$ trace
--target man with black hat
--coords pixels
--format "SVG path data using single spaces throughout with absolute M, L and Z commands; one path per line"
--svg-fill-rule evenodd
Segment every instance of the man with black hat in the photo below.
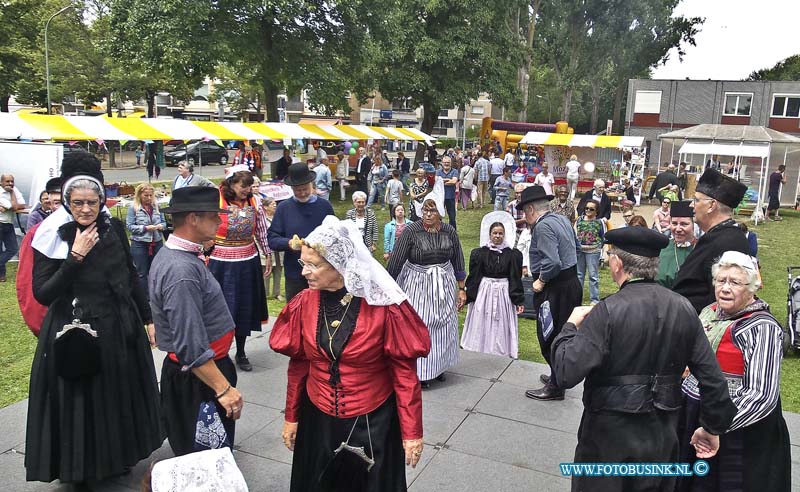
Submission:
M 287 303 L 298 293 L 308 287 L 308 283 L 302 275 L 302 268 L 299 263 L 301 246 L 300 239 L 305 237 L 321 224 L 325 217 L 334 214 L 333 208 L 329 201 L 318 197 L 314 192 L 313 182 L 316 178 L 316 173 L 310 170 L 305 163 L 300 162 L 290 165 L 284 183 L 292 187 L 293 197 L 283 201 L 278 205 L 268 232 L 269 247 L 274 251 L 285 251 L 284 260 L 284 267 Z
M 516 207 L 524 211 L 526 221 L 531 229 L 530 260 L 530 273 L 534 279 L 534 311 L 537 317 L 537 335 L 544 359 L 551 364 L 550 347 L 573 308 L 581 304 L 583 288 L 577 278 L 577 252 L 578 244 L 576 235 L 568 219 L 562 215 L 550 212 L 549 203 L 553 196 L 547 195 L 543 187 L 537 185 L 524 189 Z M 551 365 L 551 376 L 543 374 L 539 377 L 545 386 L 539 389 L 525 391 L 527 397 L 539 400 L 563 400 L 565 391 L 559 384 Z
M 673 290 L 689 299 L 698 314 L 705 307 L 715 301 L 711 269 L 712 263 L 726 251 L 737 251 L 749 255 L 749 245 L 746 237 L 732 218 L 734 208 L 739 205 L 747 189 L 745 185 L 713 169 L 707 169 L 698 182 L 692 204 L 695 221 L 704 233 L 697 243 L 694 249 L 686 258 L 678 273 L 674 283 Z
M 220 285 L 203 262 L 203 243 L 214 239 L 221 220 L 219 214 L 231 213 L 219 207 L 219 190 L 207 187 L 185 187 L 174 191 L 169 206 L 161 211 L 172 216 L 174 231 L 152 261 L 149 280 L 150 301 L 159 349 L 169 353 L 164 360 L 161 377 L 162 411 L 170 445 L 177 456 L 196 451 L 202 440 L 211 436 L 233 447 L 236 420 L 240 417 L 244 401 L 236 386 L 237 381 L 236 369 L 228 354 L 235 332 L 234 322 L 226 303 Z M 206 420 L 215 421 L 214 411 L 218 414 L 225 430 L 205 426 Z
M 673 201 L 670 206 L 670 238 L 668 246 L 661 251 L 659 259 L 659 266 L 656 281 L 666 288 L 672 288 L 677 273 L 687 257 L 693 249 L 696 242 L 694 231 L 693 210 L 691 206 L 691 201 Z
M 700 382 L 703 397 L 700 418 L 702 426 L 695 431 L 691 441 L 701 459 L 713 456 L 719 447 L 719 435 L 725 432 L 737 411 L 728 394 L 727 384 L 698 317 L 687 300 L 654 282 L 660 250 L 669 243 L 666 237 L 652 230 L 638 227 L 627 227 L 608 231 L 604 241 L 611 246 L 609 257 L 610 274 L 620 290 L 592 307 L 578 307 L 572 313 L 552 347 L 553 370 L 561 386 L 570 389 L 585 379 L 583 399 L 584 406 L 574 461 L 578 463 L 668 463 L 677 461 L 678 443 L 677 427 L 681 405 L 681 376 L 687 365 Z M 632 477 L 621 473 L 607 477 L 573 476 L 572 489 L 586 491 L 670 491 L 674 489 L 675 476 Z

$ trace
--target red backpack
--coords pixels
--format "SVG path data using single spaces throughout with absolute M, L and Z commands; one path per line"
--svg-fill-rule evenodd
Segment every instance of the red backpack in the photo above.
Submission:
M 27 231 L 20 246 L 18 254 L 19 261 L 16 279 L 16 286 L 18 301 L 21 313 L 25 322 L 33 334 L 38 338 L 40 331 L 41 325 L 49 307 L 40 304 L 34 297 L 32 289 L 32 283 L 34 256 L 34 251 L 31 244 L 35 233 L 40 224 L 37 224 Z

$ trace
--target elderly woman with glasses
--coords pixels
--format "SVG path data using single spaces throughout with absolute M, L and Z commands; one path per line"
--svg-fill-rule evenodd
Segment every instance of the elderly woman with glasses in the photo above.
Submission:
M 694 457 L 707 460 L 707 453 L 718 445 L 719 451 L 708 463 L 709 472 L 706 476 L 686 478 L 678 489 L 684 491 L 761 491 L 790 491 L 791 469 L 790 443 L 787 427 L 781 409 L 780 388 L 783 330 L 769 310 L 769 305 L 754 295 L 761 284 L 756 264 L 750 256 L 736 251 L 726 251 L 712 267 L 713 284 L 716 301 L 704 309 L 700 315 L 706 334 L 728 383 L 731 398 L 738 410 L 728 430 L 709 444 L 695 444 L 694 449 L 687 447 L 678 461 L 692 461 Z M 696 428 L 702 395 L 696 378 L 690 373 L 684 382 L 686 430 Z
M 106 209 L 102 173 L 97 158 L 83 151 L 69 153 L 62 164 L 64 204 L 40 224 L 33 241 L 33 293 L 37 301 L 48 307 L 41 329 L 31 369 L 26 440 L 25 463 L 27 480 L 49 482 L 56 479 L 73 484 L 77 490 L 87 490 L 85 482 L 96 481 L 124 473 L 161 446 L 164 436 L 161 424 L 160 401 L 151 349 L 154 339 L 151 311 L 134 266 L 124 226 Z
M 589 284 L 590 300 L 592 305 L 599 303 L 599 268 L 604 236 L 606 232 L 606 222 L 597 215 L 599 206 L 597 202 L 591 201 L 585 205 L 584 214 L 580 216 L 575 225 L 576 234 L 580 248 L 577 257 L 577 271 L 578 279 L 582 289 L 587 271 L 589 276 Z
M 461 309 L 466 304 L 467 296 L 465 286 L 466 275 L 461 244 L 455 229 L 441 220 L 445 212 L 443 180 L 438 176 L 435 181 L 434 190 L 422 204 L 422 220 L 409 225 L 395 245 L 387 266 L 389 272 L 408 296 L 411 304 L 426 324 L 431 338 L 431 355 L 417 360 L 417 373 L 424 389 L 428 387 L 432 379 L 445 380 L 444 372 L 458 362 L 459 337 L 457 309 Z
M 290 357 L 284 427 L 282 433 L 284 444 L 294 452 L 290 490 L 299 492 L 312 490 L 405 491 L 407 487 L 403 463 L 416 467 L 423 449 L 422 405 L 420 385 L 415 370 L 416 358 L 425 356 L 431 347 L 426 327 L 398 285 L 370 254 L 353 222 L 330 216 L 302 241 L 300 264 L 310 287 L 296 296 L 281 312 L 270 335 L 271 349 Z
M 590 190 L 586 192 L 579 202 L 577 209 L 577 213 L 581 216 L 584 212 L 584 208 L 590 203 L 594 201 L 598 204 L 597 217 L 610 220 L 611 214 L 611 202 L 609 196 L 605 193 L 606 185 L 602 179 L 596 179 L 594 182 L 594 187 Z

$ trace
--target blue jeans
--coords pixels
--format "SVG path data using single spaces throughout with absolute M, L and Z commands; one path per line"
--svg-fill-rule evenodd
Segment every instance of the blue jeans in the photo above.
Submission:
M 448 218 L 449 224 L 455 229 L 457 229 L 456 220 L 456 205 L 455 198 L 444 198 L 444 204 Z
M 17 254 L 19 247 L 13 223 L 0 223 L 0 244 L 2 247 L 2 252 L 0 252 L 0 276 L 6 276 L 6 263 L 10 260 Z
M 508 204 L 508 196 L 505 196 L 497 195 L 494 204 L 494 210 L 497 211 L 504 211 L 506 208 Z
M 378 203 L 382 206 L 384 206 L 385 183 L 374 183 L 370 191 L 368 200 L 367 205 L 369 207 L 374 203 Z
M 144 291 L 148 298 L 149 298 L 148 280 L 149 270 L 155 255 L 163 245 L 163 241 L 157 242 L 154 247 L 153 256 L 148 255 L 150 243 L 138 241 L 131 241 L 131 252 L 139 280 L 140 286 Z
M 601 251 L 590 253 L 578 251 L 577 260 L 577 272 L 579 281 L 582 289 L 583 288 L 585 275 L 588 269 L 589 279 L 590 302 L 594 304 L 599 302 L 599 277 L 598 273 L 599 267 L 599 263 L 601 256 Z

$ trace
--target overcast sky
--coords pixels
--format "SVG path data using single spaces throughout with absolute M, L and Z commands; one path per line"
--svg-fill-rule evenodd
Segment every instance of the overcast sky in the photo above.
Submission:
M 674 49 L 667 64 L 654 69 L 653 79 L 692 79 L 739 80 L 745 78 L 755 70 L 772 67 L 777 62 L 795 54 L 800 54 L 800 0 L 683 0 L 676 9 L 676 15 L 705 17 L 705 22 L 696 38 L 696 48 L 688 44 L 685 48 L 686 54 L 681 63 Z

